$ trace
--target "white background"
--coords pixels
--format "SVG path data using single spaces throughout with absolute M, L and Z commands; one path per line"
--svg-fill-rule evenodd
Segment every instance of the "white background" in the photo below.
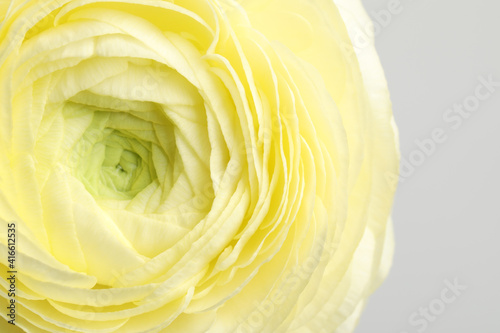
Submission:
M 500 333 L 500 176 L 500 86 L 487 98 L 474 107 L 478 78 L 491 76 L 500 84 L 500 0 L 401 0 L 392 14 L 381 17 L 396 5 L 389 0 L 363 0 L 369 14 L 379 26 L 376 36 L 376 44 L 389 84 L 395 117 L 399 128 L 402 159 L 407 161 L 396 196 L 393 216 L 395 225 L 396 249 L 393 267 L 389 277 L 371 298 L 355 333 Z M 445 120 L 444 117 L 459 115 L 447 110 L 465 102 L 469 104 L 470 116 Z M 445 142 L 435 143 L 434 152 L 429 141 L 435 129 L 442 129 L 446 137 Z M 446 280 L 452 283 L 456 280 L 468 289 L 457 292 L 458 297 L 446 290 Z M 416 140 L 429 142 L 427 153 L 417 145 Z M 427 308 L 429 312 L 428 318 L 423 313 Z

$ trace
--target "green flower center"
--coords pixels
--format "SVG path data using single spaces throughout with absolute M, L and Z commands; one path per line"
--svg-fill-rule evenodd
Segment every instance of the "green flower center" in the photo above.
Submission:
M 95 111 L 92 122 L 78 142 L 72 151 L 71 159 L 73 162 L 74 174 L 85 186 L 90 193 L 97 198 L 108 199 L 131 199 L 150 184 L 157 178 L 152 157 L 152 143 L 136 135 L 129 130 L 116 128 L 120 125 L 115 122 L 117 114 L 103 111 Z

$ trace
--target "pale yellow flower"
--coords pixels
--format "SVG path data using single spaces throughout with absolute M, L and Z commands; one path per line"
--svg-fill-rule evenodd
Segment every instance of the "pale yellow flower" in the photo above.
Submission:
M 27 332 L 216 332 L 352 332 L 368 297 L 388 273 L 393 243 L 389 219 L 394 189 L 384 176 L 398 171 L 397 139 L 386 82 L 373 45 L 354 46 L 350 38 L 366 28 L 369 20 L 358 0 L 174 0 L 0 0 L 0 271 L 1 316 L 9 321 L 7 306 L 15 299 L 15 324 Z M 9 296 L 8 226 L 15 222 L 15 297 Z

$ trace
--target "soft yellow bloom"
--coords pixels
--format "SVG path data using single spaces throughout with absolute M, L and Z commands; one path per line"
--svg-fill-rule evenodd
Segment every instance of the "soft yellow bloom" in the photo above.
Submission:
M 398 172 L 397 139 L 386 82 L 373 45 L 354 47 L 350 38 L 366 28 L 369 21 L 358 0 L 177 0 L 0 0 L 0 271 L 0 315 L 6 320 L 9 297 L 8 224 L 16 224 L 16 325 L 27 332 L 187 332 L 352 332 L 368 297 L 389 272 L 393 243 L 390 216 L 394 187 L 384 176 Z

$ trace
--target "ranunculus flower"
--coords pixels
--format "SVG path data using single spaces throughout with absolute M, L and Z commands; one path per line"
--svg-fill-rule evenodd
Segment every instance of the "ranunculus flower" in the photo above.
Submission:
M 211 0 L 1 0 L 0 5 L 0 266 L 0 305 L 2 318 L 8 320 L 10 300 L 15 299 L 15 324 L 27 332 L 187 332 L 352 332 L 368 297 L 388 273 L 393 243 L 389 220 L 394 188 L 384 175 L 397 172 L 398 152 L 388 90 L 373 45 L 352 45 L 353 36 L 365 31 L 369 21 L 358 0 Z M 15 259 L 9 259 L 8 233 L 15 233 Z M 14 280 L 15 297 L 9 294 Z M 16 279 L 7 280 L 12 269 Z

